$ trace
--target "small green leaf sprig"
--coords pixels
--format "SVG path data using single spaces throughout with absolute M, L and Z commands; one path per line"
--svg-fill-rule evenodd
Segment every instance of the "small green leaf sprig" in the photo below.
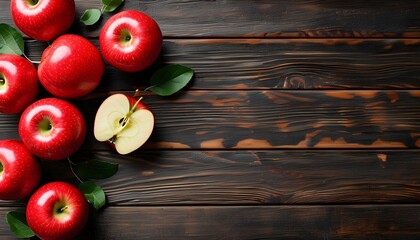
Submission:
M 190 81 L 193 77 L 194 73 L 194 70 L 188 67 L 182 65 L 176 64 L 172 64 L 163 67 L 157 70 L 152 76 L 150 80 L 150 87 L 146 88 L 145 91 L 149 90 L 160 96 L 169 96 L 177 92 L 186 86 Z
M 93 25 L 99 21 L 101 17 L 104 12 L 112 12 L 116 10 L 119 6 L 121 6 L 124 1 L 125 0 L 102 0 L 102 5 L 101 9 L 87 9 L 80 18 L 80 23 L 81 21 L 84 25 L 89 26 Z
M 70 168 L 74 175 L 80 182 L 78 187 L 84 195 L 89 203 L 97 210 L 101 208 L 106 205 L 106 200 L 105 193 L 101 187 L 90 180 L 95 179 L 104 179 L 109 178 L 116 174 L 118 170 L 119 164 L 102 161 L 96 160 L 91 160 L 78 163 L 73 163 L 68 157 Z

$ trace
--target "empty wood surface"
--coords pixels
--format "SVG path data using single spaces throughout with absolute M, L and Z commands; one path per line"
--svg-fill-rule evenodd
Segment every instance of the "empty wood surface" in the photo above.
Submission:
M 72 102 L 82 111 L 87 124 L 87 137 L 81 149 L 71 159 L 76 162 L 94 159 L 119 163 L 119 172 L 111 178 L 96 181 L 106 191 L 108 204 L 102 211 L 91 210 L 89 223 L 77 239 L 420 239 L 420 199 L 420 1 L 335 1 L 331 0 L 263 1 L 198 1 L 194 0 L 136 1 L 127 0 L 118 11 L 133 9 L 143 11 L 157 20 L 164 35 L 163 49 L 158 61 L 147 70 L 137 73 L 124 73 L 107 65 L 101 83 L 93 93 Z M 119 155 L 106 144 L 96 141 L 93 136 L 93 124 L 96 111 L 103 100 L 112 93 L 134 94 L 136 89 L 145 89 L 153 72 L 160 67 L 172 63 L 185 65 L 195 69 L 195 77 L 187 87 L 173 97 L 160 97 L 148 92 L 140 92 L 145 102 L 153 111 L 156 123 L 152 136 L 141 149 L 125 156 Z M 76 19 L 69 32 L 84 35 L 98 47 L 98 36 L 102 26 L 113 14 L 105 13 L 97 26 L 85 27 L 77 20 L 87 8 L 100 8 L 101 0 L 76 0 Z M 66 161 L 50 162 L 42 161 L 43 171 L 42 183 L 59 180 L 78 184 Z M 0 114 L 0 139 L 19 139 L 17 131 L 19 115 Z M 48 44 L 25 37 L 25 52 L 32 60 L 39 60 Z M 17 201 L 0 201 L 0 216 L 11 210 L 24 210 L 27 199 Z M 13 25 L 9 8 L 10 0 L 0 0 L 0 22 Z M 0 239 L 14 239 L 3 217 L 0 221 Z M 42 89 L 39 98 L 51 96 Z
M 420 2 L 408 0 L 396 1 L 364 1 L 360 0 L 352 1 L 315 0 L 279 1 L 254 1 L 250 0 L 230 1 L 167 0 L 161 1 L 131 1 L 127 0 L 120 10 L 129 9 L 135 9 L 143 11 L 154 17 L 161 27 L 165 37 L 301 37 L 420 37 L 420 14 Z M 112 14 L 105 13 L 100 24 L 93 27 L 85 27 L 76 20 L 71 31 L 91 37 L 98 37 L 101 27 Z M 89 8 L 100 8 L 101 1 L 76 0 L 76 16 L 78 20 L 85 10 Z M 10 0 L 0 0 L 0 22 L 12 23 L 9 7 Z

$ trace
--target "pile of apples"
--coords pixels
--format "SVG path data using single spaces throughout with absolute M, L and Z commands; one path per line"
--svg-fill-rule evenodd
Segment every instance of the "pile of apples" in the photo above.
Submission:
M 80 111 L 68 100 L 82 97 L 94 91 L 100 82 L 105 68 L 104 60 L 114 67 L 122 71 L 137 72 L 149 67 L 157 58 L 162 48 L 162 34 L 158 24 L 149 16 L 136 10 L 126 10 L 114 15 L 103 25 L 99 38 L 101 52 L 87 39 L 78 35 L 66 33 L 75 19 L 75 0 L 11 0 L 10 8 L 15 25 L 26 35 L 39 41 L 52 41 L 51 45 L 45 49 L 37 68 L 26 57 L 10 54 L 0 54 L 0 114 L 21 114 L 18 126 L 19 140 L 0 140 L 0 200 L 15 200 L 29 198 L 26 209 L 26 217 L 29 228 L 41 239 L 70 239 L 79 234 L 87 222 L 89 209 L 87 200 L 81 191 L 73 185 L 63 182 L 50 182 L 38 188 L 41 177 L 41 168 L 39 160 L 63 160 L 74 154 L 83 144 L 86 133 L 86 127 L 84 118 Z M 94 134 L 99 141 L 106 141 L 112 144 L 119 153 L 126 154 L 138 149 L 151 135 L 154 125 L 154 117 L 149 108 L 139 99 L 122 94 L 115 94 L 107 98 L 99 108 L 95 119 Z M 54 96 L 38 100 L 40 86 Z

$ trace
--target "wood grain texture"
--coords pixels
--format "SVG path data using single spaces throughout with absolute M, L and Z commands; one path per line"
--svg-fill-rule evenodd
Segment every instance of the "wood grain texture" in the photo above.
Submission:
M 168 207 L 147 208 L 142 207 L 134 208 L 127 207 L 109 208 L 98 214 L 95 220 L 95 239 L 233 239 L 323 239 L 417 239 L 420 233 L 417 222 L 412 219 L 419 220 L 420 212 L 417 205 L 401 206 L 315 206 L 241 207 Z
M 294 148 L 298 149 L 317 148 L 419 148 L 420 124 L 418 120 L 420 112 L 420 90 L 404 91 L 276 91 L 195 91 L 183 92 L 173 97 L 164 98 L 147 94 L 143 101 L 153 110 L 155 117 L 155 128 L 149 141 L 143 147 L 147 149 L 165 149 L 169 148 L 188 149 L 253 149 Z M 97 142 L 93 136 L 93 124 L 96 112 L 104 97 L 90 96 L 93 98 L 74 102 L 84 115 L 88 128 L 84 149 L 109 149 L 106 144 Z M 16 116 L 0 115 L 0 121 L 4 123 L 0 139 L 18 138 Z
M 116 206 L 203 205 L 249 205 L 306 204 L 397 203 L 416 203 L 420 197 L 420 152 L 416 150 L 409 151 L 395 150 L 355 150 L 337 151 L 333 150 L 299 151 L 290 150 L 268 151 L 139 151 L 126 156 L 121 156 L 114 152 L 92 152 L 82 151 L 71 157 L 74 162 L 96 160 L 119 163 L 119 171 L 115 176 L 109 179 L 97 181 L 104 189 L 107 195 L 109 205 Z M 43 176 L 41 184 L 51 181 L 65 181 L 77 185 L 78 181 L 72 174 L 67 161 L 43 161 Z M 25 206 L 26 199 L 18 202 L 0 201 L 0 207 Z
M 261 207 L 243 206 L 221 207 L 196 206 L 172 207 L 110 207 L 98 212 L 93 212 L 90 216 L 90 227 L 85 229 L 75 240 L 100 239 L 104 240 L 119 239 L 224 239 L 240 240 L 255 239 L 390 239 L 418 239 L 419 232 L 418 223 L 420 214 L 418 205 L 356 205 L 352 206 L 269 206 Z M 15 239 L 8 229 L 3 218 L 0 225 L 0 238 L 5 240 Z M 0 215 L 4 215 L 9 209 L 0 207 Z
M 121 156 L 114 152 L 81 152 L 72 157 L 73 161 L 88 161 L 92 159 L 117 163 L 119 164 L 119 172 L 113 177 L 99 182 L 106 192 L 110 205 L 217 205 L 231 205 L 302 204 L 389 203 L 416 203 L 420 197 L 420 151 L 385 150 L 339 151 L 332 150 L 320 151 L 261 151 L 168 151 L 139 151 L 126 156 Z M 78 183 L 69 170 L 68 163 L 66 161 L 59 163 L 44 162 L 44 179 L 66 181 Z
M 176 39 L 174 40 L 165 40 L 162 53 L 155 65 L 145 71 L 137 73 L 127 73 L 115 70 L 108 64 L 98 91 L 115 90 L 127 90 L 144 89 L 148 84 L 151 74 L 160 66 L 173 63 L 186 65 L 196 70 L 195 79 L 188 87 L 189 90 L 202 89 L 328 89 L 420 89 L 418 78 L 420 74 L 420 39 L 397 39 L 375 40 L 345 39 L 190 39 Z M 47 44 L 31 40 L 26 42 L 27 56 L 38 61 Z M 91 40 L 97 46 L 98 40 Z
M 254 1 L 250 0 L 230 1 L 164 0 L 166 1 L 126 1 L 118 11 L 129 9 L 135 9 L 143 11 L 155 18 L 160 25 L 165 37 L 263 37 L 267 38 L 280 37 L 420 37 L 420 3 L 416 1 L 405 0 L 401 1 L 364 1 L 360 0 L 348 2 L 336 1 L 311 0 L 285 1 Z M 70 32 L 81 34 L 86 36 L 97 37 L 101 27 L 112 14 L 104 14 L 101 22 L 95 27 L 85 27 L 78 20 L 85 10 L 89 8 L 100 8 L 100 1 L 94 1 L 76 0 L 76 19 Z M 0 22 L 12 23 L 11 15 L 9 9 L 9 0 L 1 0 L 0 5 L 5 7 L 0 8 Z

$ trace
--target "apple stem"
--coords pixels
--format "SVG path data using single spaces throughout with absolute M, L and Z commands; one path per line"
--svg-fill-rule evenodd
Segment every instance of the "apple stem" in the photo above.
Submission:
M 133 113 L 135 111 L 138 104 L 143 98 L 144 97 L 140 97 L 133 106 L 130 110 L 130 113 Z
M 158 86 L 157 85 L 153 85 L 151 86 L 150 86 L 143 90 L 146 91 L 144 92 L 148 91 L 154 87 Z
M 68 156 L 67 159 L 69 163 L 70 169 L 73 174 L 77 179 L 79 182 L 83 183 L 83 182 L 78 176 L 75 172 L 73 168 L 73 164 L 74 166 L 77 165 L 73 162 L 71 160 Z
M 24 53 L 23 52 L 23 56 L 29 61 L 34 64 L 40 64 L 40 61 L 36 61 L 32 60 Z
M 59 209 L 59 213 L 63 213 L 64 211 L 68 209 L 68 206 L 65 206 Z

